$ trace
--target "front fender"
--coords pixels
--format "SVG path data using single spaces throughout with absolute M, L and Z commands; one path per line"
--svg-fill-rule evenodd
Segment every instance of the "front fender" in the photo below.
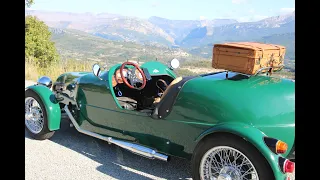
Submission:
M 266 159 L 270 165 L 272 169 L 276 179 L 282 179 L 286 176 L 281 171 L 278 164 L 278 158 L 280 155 L 275 154 L 266 146 L 264 142 L 263 137 L 268 136 L 263 133 L 263 132 L 256 128 L 245 124 L 239 123 L 230 123 L 226 124 L 221 124 L 213 127 L 207 130 L 200 135 L 196 140 L 197 142 L 201 140 L 204 137 L 210 134 L 212 134 L 218 132 L 224 132 L 231 133 L 238 136 L 243 138 L 248 141 L 259 150 L 259 151 Z
M 61 116 L 61 110 L 58 102 L 55 97 L 53 93 L 50 89 L 45 86 L 41 85 L 34 85 L 27 87 L 26 90 L 29 89 L 30 89 L 36 93 L 38 94 L 44 105 L 47 113 L 48 125 L 48 129 L 51 131 L 57 130 L 60 128 Z

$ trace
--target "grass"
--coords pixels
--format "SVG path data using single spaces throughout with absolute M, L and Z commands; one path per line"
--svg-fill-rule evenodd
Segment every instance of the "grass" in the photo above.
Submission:
M 26 61 L 25 64 L 25 79 L 27 80 L 31 80 L 36 81 L 39 77 L 43 76 L 47 76 L 51 78 L 53 81 L 57 79 L 59 75 L 68 72 L 87 71 L 91 71 L 92 69 L 93 64 L 97 62 L 91 61 L 82 61 L 70 59 L 71 60 L 66 60 L 56 63 L 51 64 L 48 68 L 43 68 L 38 66 L 38 65 L 31 61 Z M 199 74 L 189 70 L 181 68 L 180 67 L 177 71 L 177 73 L 181 76 L 187 76 Z
M 25 80 L 31 80 L 35 81 L 42 76 L 46 76 L 50 77 L 53 81 L 57 79 L 58 76 L 64 73 L 69 72 L 87 71 L 91 72 L 93 64 L 97 62 L 93 61 L 83 61 L 70 59 L 68 60 L 63 60 L 57 63 L 51 64 L 48 68 L 44 68 L 40 67 L 36 64 L 31 61 L 25 61 Z M 211 61 L 195 61 L 191 62 L 190 61 L 181 63 L 181 67 L 177 69 L 178 76 L 188 76 L 206 73 L 210 71 L 211 72 L 215 72 L 215 69 L 211 68 Z M 285 78 L 295 79 L 295 72 L 291 72 L 286 69 L 276 72 L 275 72 L 273 76 Z
M 43 68 L 38 66 L 38 65 L 31 61 L 25 61 L 25 79 L 27 80 L 31 80 L 36 81 L 39 77 L 43 76 L 47 76 L 51 78 L 53 81 L 57 79 L 58 76 L 66 72 L 88 71 L 92 71 L 92 65 L 96 62 L 90 61 L 81 61 L 70 59 L 69 60 L 59 61 L 61 62 L 51 64 L 48 68 Z

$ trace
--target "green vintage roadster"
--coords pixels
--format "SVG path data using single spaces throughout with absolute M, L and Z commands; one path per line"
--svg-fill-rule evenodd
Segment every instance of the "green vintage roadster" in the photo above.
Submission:
M 60 75 L 54 83 L 47 76 L 41 77 L 35 85 L 27 87 L 25 91 L 25 124 L 26 130 L 33 138 L 41 140 L 49 138 L 60 128 L 61 113 L 66 113 L 70 119 L 72 126 L 81 133 L 101 139 L 108 143 L 116 145 L 142 156 L 153 159 L 168 161 L 171 155 L 191 160 L 192 174 L 193 180 L 229 180 L 252 179 L 269 180 L 274 179 L 281 180 L 290 179 L 288 173 L 294 172 L 295 130 L 295 82 L 288 79 L 282 79 L 259 74 L 251 76 L 239 73 L 225 71 L 194 76 L 178 77 L 174 69 L 179 66 L 179 61 L 174 59 L 167 65 L 156 61 L 146 62 L 141 65 L 128 61 L 113 66 L 108 70 L 103 70 L 97 63 L 93 67 L 93 72 L 71 72 Z

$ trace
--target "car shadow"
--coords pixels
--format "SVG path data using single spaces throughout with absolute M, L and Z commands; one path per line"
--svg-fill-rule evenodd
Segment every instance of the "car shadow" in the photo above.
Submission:
M 97 162 L 101 165 L 96 168 L 99 172 L 106 174 L 120 180 L 125 179 L 137 180 L 162 179 L 166 179 L 175 180 L 180 179 L 182 180 L 187 179 L 191 179 L 190 161 L 175 157 L 171 157 L 169 162 L 148 159 L 132 153 L 124 149 L 112 144 L 110 146 L 107 142 L 80 133 L 73 128 L 69 128 L 69 119 L 64 118 L 61 125 L 61 129 L 55 132 L 54 136 L 48 140 L 68 148 L 89 158 Z M 25 132 L 26 139 L 31 137 Z

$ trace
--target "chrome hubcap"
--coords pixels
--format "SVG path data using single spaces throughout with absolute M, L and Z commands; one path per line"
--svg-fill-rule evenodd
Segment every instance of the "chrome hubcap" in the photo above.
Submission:
M 236 149 L 226 146 L 219 146 L 213 148 L 206 152 L 202 159 L 200 163 L 200 176 L 201 180 L 250 180 L 254 179 L 257 180 L 259 179 L 258 174 L 255 168 L 249 159 L 242 153 Z
M 231 176 L 227 174 L 220 174 L 217 179 L 220 180 L 232 180 Z
M 31 97 L 29 97 L 25 99 L 25 124 L 26 126 L 32 133 L 37 134 L 43 129 L 44 120 L 43 119 L 43 113 L 39 103 L 33 98 Z
M 220 180 L 230 180 L 237 179 L 239 178 L 236 178 L 241 176 L 241 174 L 238 170 L 231 166 L 226 166 L 224 167 L 220 170 L 219 175 L 217 179 Z

